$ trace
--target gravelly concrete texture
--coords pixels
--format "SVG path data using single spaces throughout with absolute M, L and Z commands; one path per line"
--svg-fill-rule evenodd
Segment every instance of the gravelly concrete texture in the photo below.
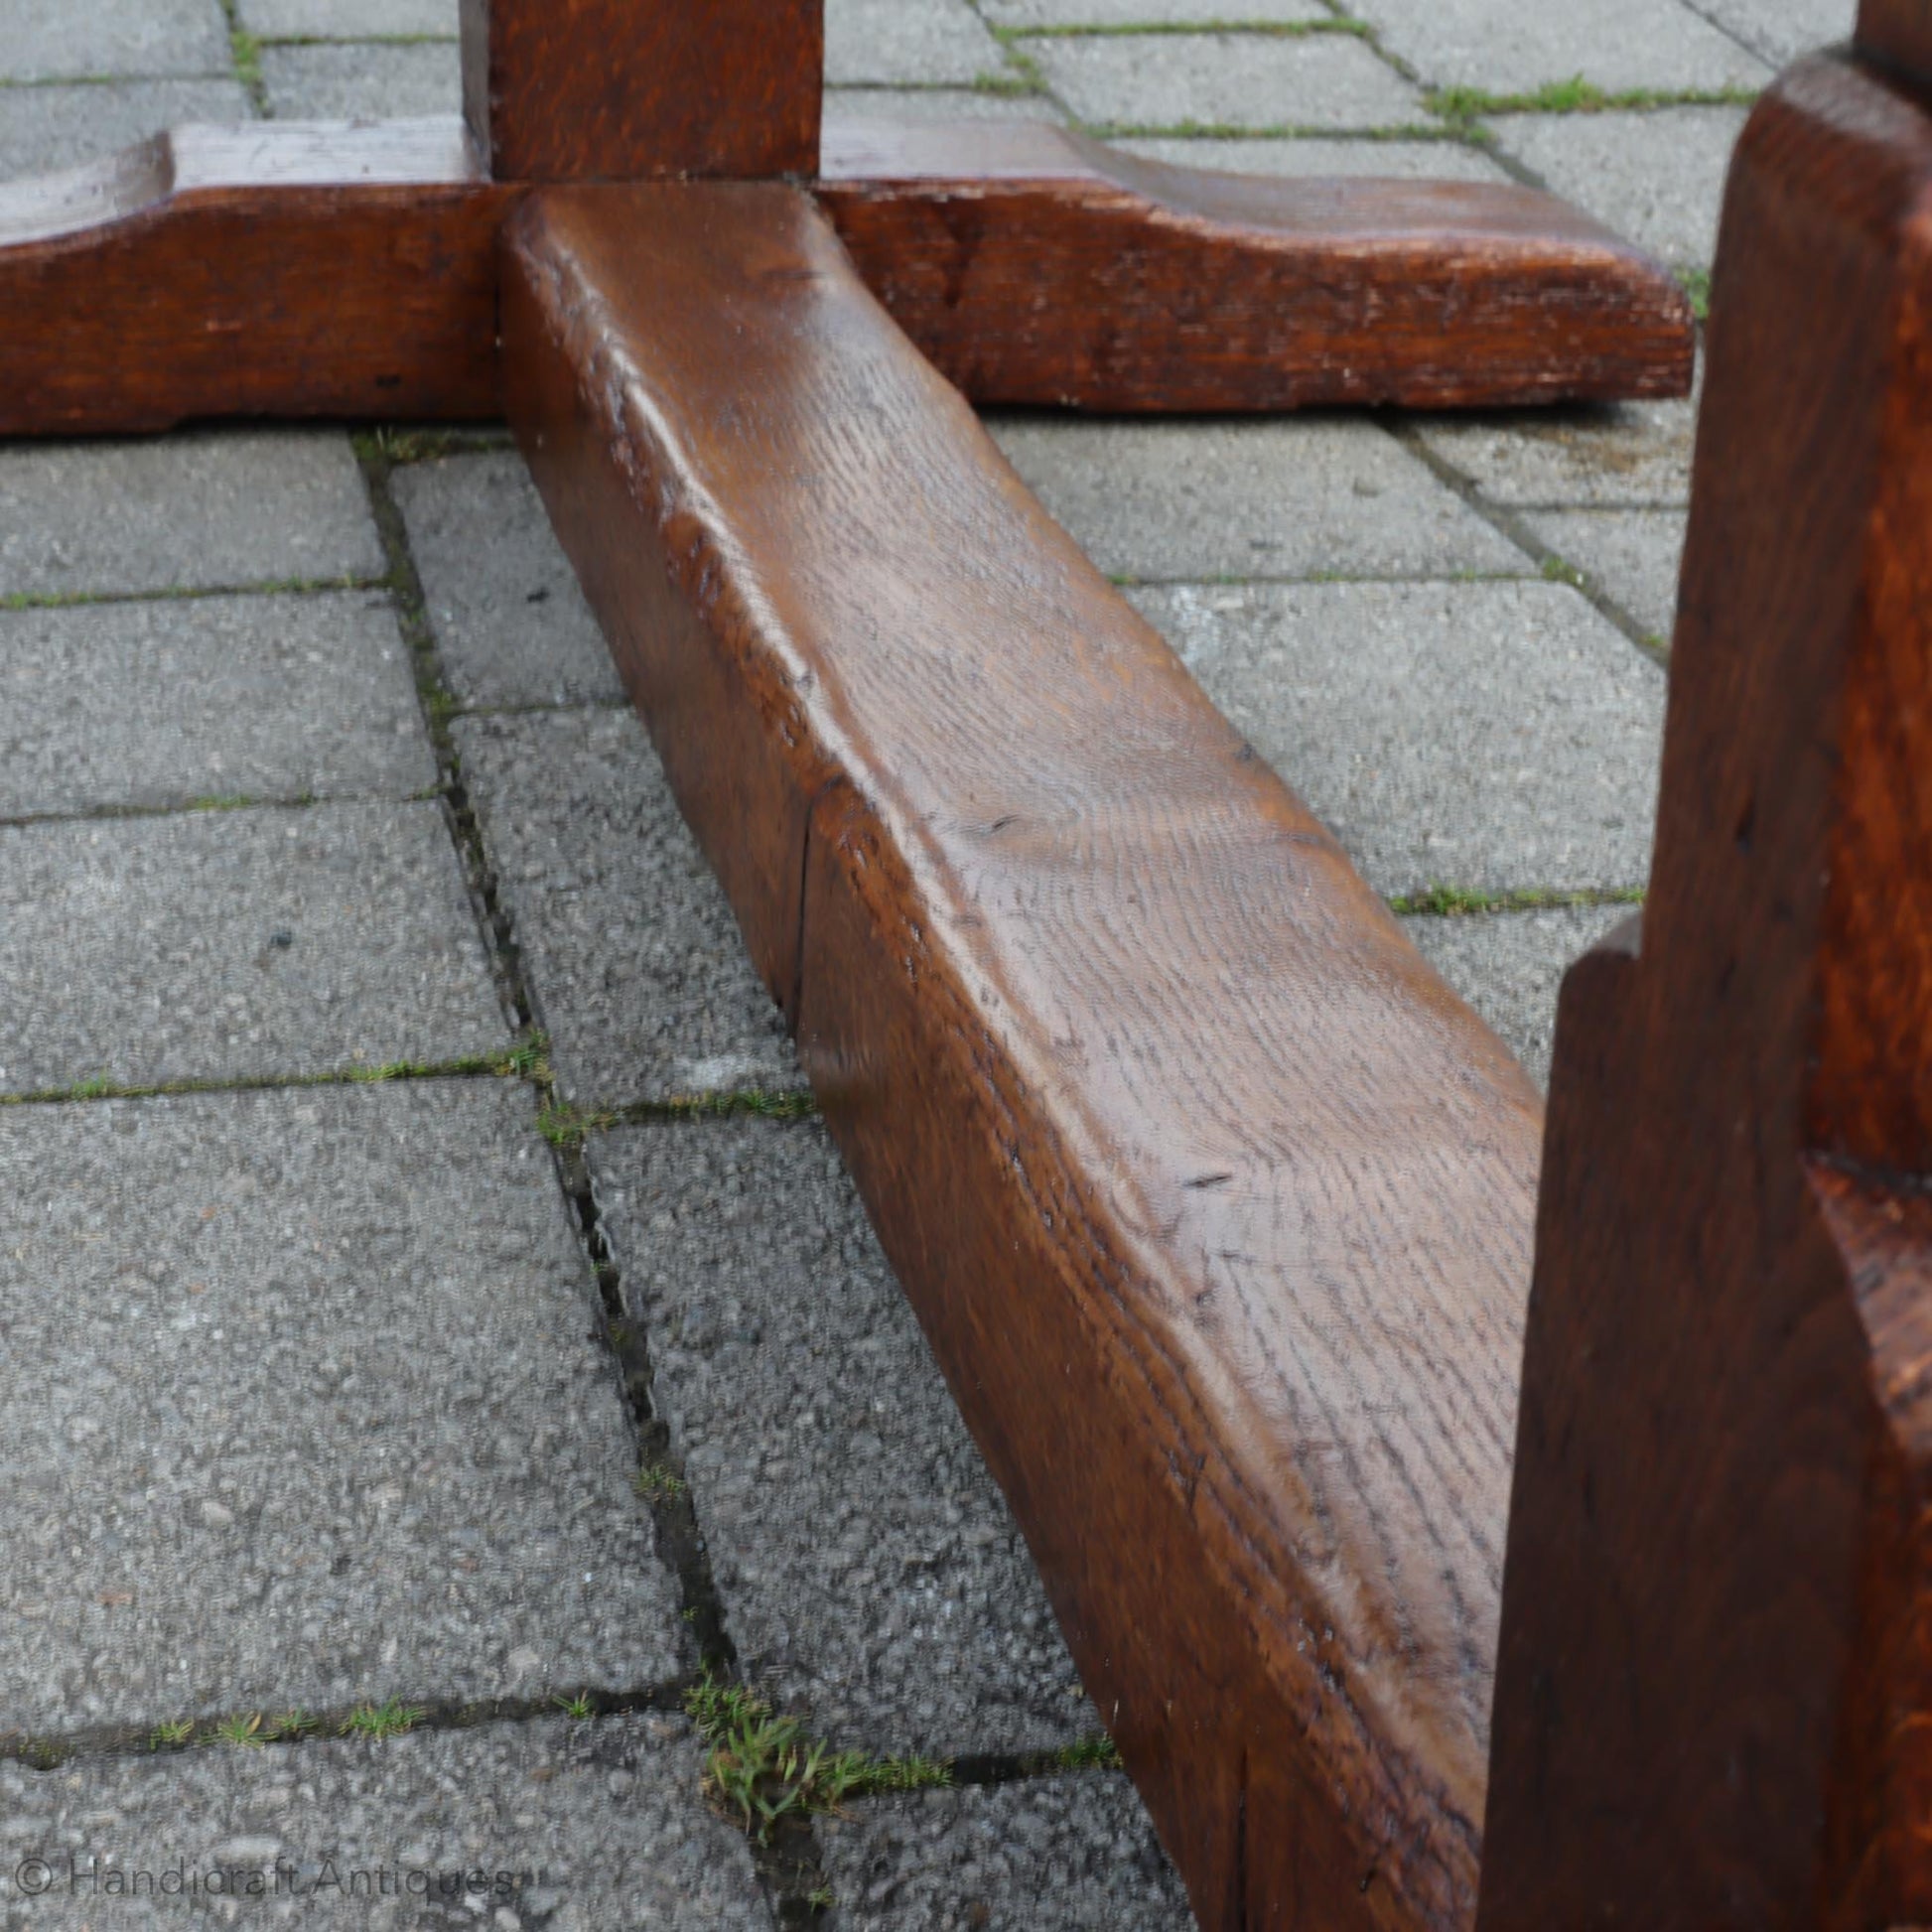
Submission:
M 647 1715 L 576 1725 L 558 1720 L 421 1732 L 376 1743 L 331 1741 L 256 1750 L 221 1748 L 144 1759 L 81 1759 L 50 1775 L 0 1763 L 0 1924 L 10 1932 L 99 1932 L 113 1924 L 238 1923 L 405 1932 L 461 1927 L 536 1932 L 768 1932 L 773 1924 L 743 1837 L 702 1808 L 695 1795 L 699 1753 L 681 1721 Z M 128 1899 L 107 1893 L 108 1884 L 174 1869 L 237 1888 L 235 1896 Z M 28 1859 L 44 1862 L 47 1893 L 23 1897 L 19 1870 Z
M 1557 998 L 1563 975 L 1575 959 L 1635 910 L 1628 904 L 1406 918 L 1403 926 L 1420 951 L 1504 1039 L 1541 1087 L 1548 1086 Z
M 1421 418 L 1415 432 L 1425 446 L 1476 485 L 1493 502 L 1506 505 L 1680 506 L 1688 504 L 1696 417 L 1694 401 L 1666 401 L 1537 413 L 1526 417 L 1476 416 Z
M 110 75 L 214 74 L 225 72 L 230 53 L 219 0 L 93 0 L 81 7 L 69 0 L 8 0 L 5 35 L 0 37 L 0 81 L 27 81 Z
M 594 1292 L 520 1085 L 474 1080 L 0 1109 L 0 1329 L 13 1370 L 1 1419 L 0 1730 L 41 1731 L 400 1696 L 538 1696 L 586 1684 L 629 1690 L 663 1682 L 682 1663 L 674 1585 L 654 1560 L 651 1522 L 629 1488 L 636 1449 L 610 1361 L 593 1338 Z
M 1384 178 L 1499 182 L 1511 179 L 1507 171 L 1487 155 L 1462 145 L 1440 140 L 1358 139 L 1311 137 L 1179 138 L 1129 139 L 1113 144 L 1128 152 L 1181 165 L 1249 175 Z
M 110 807 L 175 805 L 215 796 L 286 798 L 374 792 L 400 797 L 434 785 L 438 773 L 388 598 L 366 592 L 326 597 L 215 597 L 0 613 L 0 818 Z M 135 689 L 150 694 L 138 708 L 126 701 Z
M 380 577 L 385 566 L 347 438 L 331 432 L 270 430 L 194 433 L 136 442 L 0 443 L 0 598 L 232 587 L 297 579 L 309 581 Z
M 1369 882 L 1385 895 L 1414 894 L 1442 884 L 1493 890 L 1640 885 L 1648 874 L 1664 695 L 1661 672 L 1571 588 L 1538 584 L 1211 586 L 1136 592 L 1133 600 L 1169 636 L 1215 702 L 1335 833 Z
M 1052 90 L 1081 121 L 1147 129 L 1173 129 L 1192 122 L 1246 128 L 1372 128 L 1406 125 L 1425 119 L 1420 93 L 1353 36 L 1333 35 L 1281 38 L 1204 34 L 1161 38 L 1158 58 L 1151 58 L 1149 41 L 1137 36 L 1043 39 L 1027 44 Z
M 345 42 L 336 44 L 271 46 L 261 52 L 261 72 L 270 108 L 276 118 L 296 120 L 369 118 L 408 119 L 462 112 L 460 57 L 455 42 L 408 44 Z
M 47 821 L 0 830 L 0 1093 L 37 1091 L 103 1079 L 119 1085 L 307 1074 L 406 1060 L 445 1061 L 501 1047 L 508 1035 L 439 805 L 348 800 L 305 808 L 214 811 L 128 820 Z
M 914 1927 L 950 1932 L 1174 1932 L 1193 1923 L 1182 1892 L 1154 1840 L 1131 1784 L 1121 1775 L 1049 1777 L 1021 1784 L 930 1792 L 858 1805 L 850 1818 L 824 1826 L 825 1863 L 842 1924 L 857 1932 L 897 1932 Z
M 1015 469 L 1102 570 L 1141 581 L 1306 576 L 1317 573 L 1368 576 L 1525 573 L 1528 560 L 1382 429 L 1366 421 L 1332 417 L 1246 421 L 1103 421 L 1006 414 L 988 425 Z
M 236 0 L 239 17 L 247 29 L 259 37 L 348 39 L 368 37 L 439 36 L 454 40 L 460 29 L 458 0 Z
M 1683 510 L 1587 510 L 1530 513 L 1525 520 L 1532 532 L 1555 553 L 1587 574 L 1594 587 L 1615 603 L 1649 638 L 1667 646 L 1673 631 L 1686 519 Z
M 1601 220 L 1676 268 L 1709 269 L 1713 263 L 1724 186 L 1730 155 L 1747 115 L 1742 107 L 1688 106 L 1621 113 L 1506 116 L 1494 123 L 1499 149 L 1528 168 L 1551 191 L 1591 210 Z
M 621 700 L 623 692 L 599 626 L 554 536 L 526 467 L 513 451 L 461 455 L 406 468 L 396 474 L 394 494 L 403 513 L 447 682 L 464 705 L 487 707 Z
M 161 79 L 152 81 L 0 87 L 0 181 L 63 170 L 118 152 L 163 129 L 195 121 L 235 124 L 251 117 L 246 95 L 240 85 L 228 79 Z
M 1515 0 L 1354 0 L 1354 11 L 1378 29 L 1387 48 L 1436 86 L 1472 86 L 1499 93 L 1531 90 L 1582 75 L 1605 90 L 1757 87 L 1772 77 L 1768 66 L 1679 0 L 1620 0 L 1613 7 L 1597 0 L 1522 6 Z
M 999 46 L 965 0 L 825 0 L 826 77 L 828 84 L 844 85 L 856 82 L 970 84 L 983 75 L 998 75 L 1008 69 Z
M 1010 1751 L 1061 1745 L 1096 1727 L 1012 1516 L 979 1458 L 828 1139 L 814 1122 L 659 1122 L 598 1138 L 590 1160 L 630 1311 L 652 1336 L 656 1404 L 681 1451 L 743 1665 L 784 1707 L 806 1710 L 829 1736 L 887 1751 Z
M 586 710 L 459 721 L 456 744 L 550 1036 L 553 1062 L 565 1093 L 579 1105 L 604 1107 L 703 1093 L 796 1087 L 802 1082 L 778 1013 L 752 969 L 730 907 L 679 814 L 647 735 L 628 711 Z

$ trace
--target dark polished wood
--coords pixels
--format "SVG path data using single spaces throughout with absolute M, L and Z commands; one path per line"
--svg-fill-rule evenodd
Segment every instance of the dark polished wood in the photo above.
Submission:
M 1656 864 L 1641 927 L 1580 963 L 1562 993 L 1510 1531 L 1480 1919 L 1483 1932 L 1547 1932 L 1547 1927 L 1889 1929 L 1932 1922 L 1932 121 L 1912 94 L 1842 57 L 1799 66 L 1756 107 L 1733 163 L 1725 210 L 1670 696 Z
M 1861 0 L 1855 40 L 1860 49 L 1908 73 L 1932 77 L 1932 0 Z
M 834 124 L 822 194 L 865 275 L 915 340 L 976 402 L 1063 400 L 1107 409 L 1265 409 L 1349 400 L 1497 403 L 1572 396 L 1673 394 L 1689 383 L 1690 317 L 1669 278 L 1557 203 L 1516 190 L 1430 190 L 1403 183 L 1257 183 L 1130 162 L 1049 128 L 937 128 L 903 135 Z M 475 418 L 495 412 L 495 230 L 521 189 L 489 182 L 455 120 L 379 125 L 269 123 L 231 129 L 190 127 L 75 174 L 0 188 L 0 435 L 148 430 L 214 415 Z
M 823 79 L 823 0 L 461 0 L 464 113 L 494 178 L 505 181 L 622 180 L 681 175 L 755 177 L 816 173 Z
M 253 415 L 468 419 L 497 414 L 494 239 L 510 195 L 482 181 L 456 121 L 378 125 L 266 123 L 237 128 L 184 128 L 82 171 L 0 190 L 0 435 L 158 430 L 192 417 Z
M 1659 265 L 1562 202 L 1511 184 L 1248 178 L 1145 161 L 1044 123 L 890 126 L 853 122 L 827 127 L 820 197 L 865 279 L 927 357 L 975 401 L 1108 410 L 1276 410 L 1346 404 L 1464 407 L 1687 394 L 1692 380 L 1695 325 L 1685 292 Z
M 544 190 L 511 219 L 503 290 L 507 401 L 537 482 L 765 981 L 791 1018 L 813 1085 L 965 1414 L 1025 1527 L 1087 1686 L 1124 1751 L 1208 1929 L 1464 1926 L 1473 1910 L 1503 1523 L 1541 1119 L 1538 1097 L 1504 1048 L 1428 968 L 1325 832 L 1214 710 L 1168 648 L 1030 497 L 961 400 L 892 324 L 807 197 L 772 185 Z

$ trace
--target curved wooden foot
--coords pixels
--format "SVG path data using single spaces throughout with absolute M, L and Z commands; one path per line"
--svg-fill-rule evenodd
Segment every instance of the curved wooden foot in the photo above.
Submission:
M 1375 182 L 1260 182 L 1137 162 L 1051 128 L 1021 126 L 885 131 L 831 124 L 820 194 L 858 267 L 901 326 L 974 402 L 1057 403 L 1107 410 L 1273 410 L 1341 402 L 1487 405 L 1682 393 L 1690 382 L 1693 332 L 1687 301 L 1665 273 L 1562 205 L 1518 189 Z M 381 125 L 273 123 L 234 129 L 186 128 L 80 173 L 0 190 L 0 435 L 157 429 L 190 417 L 223 415 L 473 418 L 496 413 L 494 235 L 523 189 L 487 180 L 456 120 Z
M 916 127 L 827 123 L 819 195 L 866 281 L 925 354 L 975 402 L 1071 406 L 1104 411 L 1250 411 L 1366 404 L 1445 408 L 1683 395 L 1691 389 L 1695 328 L 1686 294 L 1660 266 L 1564 203 L 1512 184 L 1247 178 L 1145 161 L 1043 123 Z

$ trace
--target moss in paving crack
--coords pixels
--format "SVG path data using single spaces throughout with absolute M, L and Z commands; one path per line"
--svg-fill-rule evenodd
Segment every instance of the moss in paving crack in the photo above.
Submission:
M 1370 39 L 1373 33 L 1367 23 L 1352 17 L 1298 21 L 1274 21 L 1234 18 L 1179 22 L 1128 22 L 1104 24 L 1056 24 L 995 29 L 996 36 L 1011 50 L 1021 43 L 1039 40 L 1201 36 L 1214 34 L 1274 38 L 1305 38 L 1342 36 Z
M 1465 121 L 1488 115 L 1529 113 L 1584 114 L 1611 111 L 1646 111 L 1675 106 L 1749 105 L 1757 98 L 1757 90 L 1737 87 L 1677 90 L 1647 89 L 1604 90 L 1580 74 L 1525 92 L 1496 92 L 1469 86 L 1453 86 L 1431 90 L 1424 96 L 1427 107 L 1450 121 Z
M 1421 894 L 1391 897 L 1386 903 L 1397 916 L 1453 917 L 1532 910 L 1643 904 L 1645 894 L 1642 888 L 1562 890 L 1522 889 L 1504 892 L 1488 892 L 1438 885 Z
M 686 1695 L 685 1710 L 708 1749 L 702 1783 L 704 1795 L 763 1844 L 782 1820 L 838 1810 L 846 1800 L 880 1793 L 943 1787 L 953 1782 L 950 1764 L 916 1755 L 879 1758 L 854 1750 L 834 1752 L 825 1743 L 805 1737 L 800 1720 L 775 1716 L 767 1702 L 746 1688 L 723 1681 L 708 1670 Z
M 136 591 L 15 593 L 0 595 L 0 612 L 18 612 L 83 609 L 111 605 L 207 601 L 215 598 L 314 595 L 387 588 L 387 580 L 350 573 L 329 578 L 280 578 L 225 585 L 168 586 Z
M 1689 298 L 1695 318 L 1700 322 L 1708 322 L 1712 279 L 1710 271 L 1702 269 L 1678 270 L 1678 280 Z
M 1153 139 L 1252 141 L 1313 139 L 1358 142 L 1417 142 L 1446 141 L 1474 146 L 1487 145 L 1487 138 L 1480 128 L 1424 123 L 1340 128 L 1311 124 L 1287 123 L 1256 125 L 1186 119 L 1170 123 L 1090 121 L 1076 123 L 1080 131 L 1102 140 Z
M 102 1074 L 62 1088 L 0 1094 L 0 1108 L 110 1099 L 143 1099 L 216 1093 L 307 1089 L 339 1085 L 379 1084 L 395 1081 L 475 1077 L 522 1077 L 541 1085 L 549 1079 L 546 1038 L 538 1032 L 512 1047 L 445 1061 L 400 1061 L 309 1074 L 286 1074 L 255 1077 L 192 1079 L 148 1084 L 120 1083 Z
M 1543 579 L 1550 582 L 1563 584 L 1581 591 L 1587 589 L 1587 581 L 1583 571 L 1554 553 L 1543 557 L 1540 569 Z

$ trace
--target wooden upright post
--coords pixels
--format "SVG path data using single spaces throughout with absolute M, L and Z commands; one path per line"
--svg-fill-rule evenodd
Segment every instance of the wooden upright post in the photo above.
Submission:
M 812 177 L 818 170 L 823 59 L 823 0 L 461 0 L 465 117 L 495 179 L 502 181 L 631 180 L 666 176 Z
M 1505 1578 L 1479 1924 L 1487 1932 L 1583 1928 L 1888 1928 L 1932 1921 L 1932 122 L 1900 62 L 1932 56 L 1932 9 L 1921 1 L 1866 9 L 1882 64 L 1829 55 L 1797 67 L 1758 105 L 1733 162 L 1719 252 L 1651 893 L 1641 920 L 1575 968 L 1562 993 Z

